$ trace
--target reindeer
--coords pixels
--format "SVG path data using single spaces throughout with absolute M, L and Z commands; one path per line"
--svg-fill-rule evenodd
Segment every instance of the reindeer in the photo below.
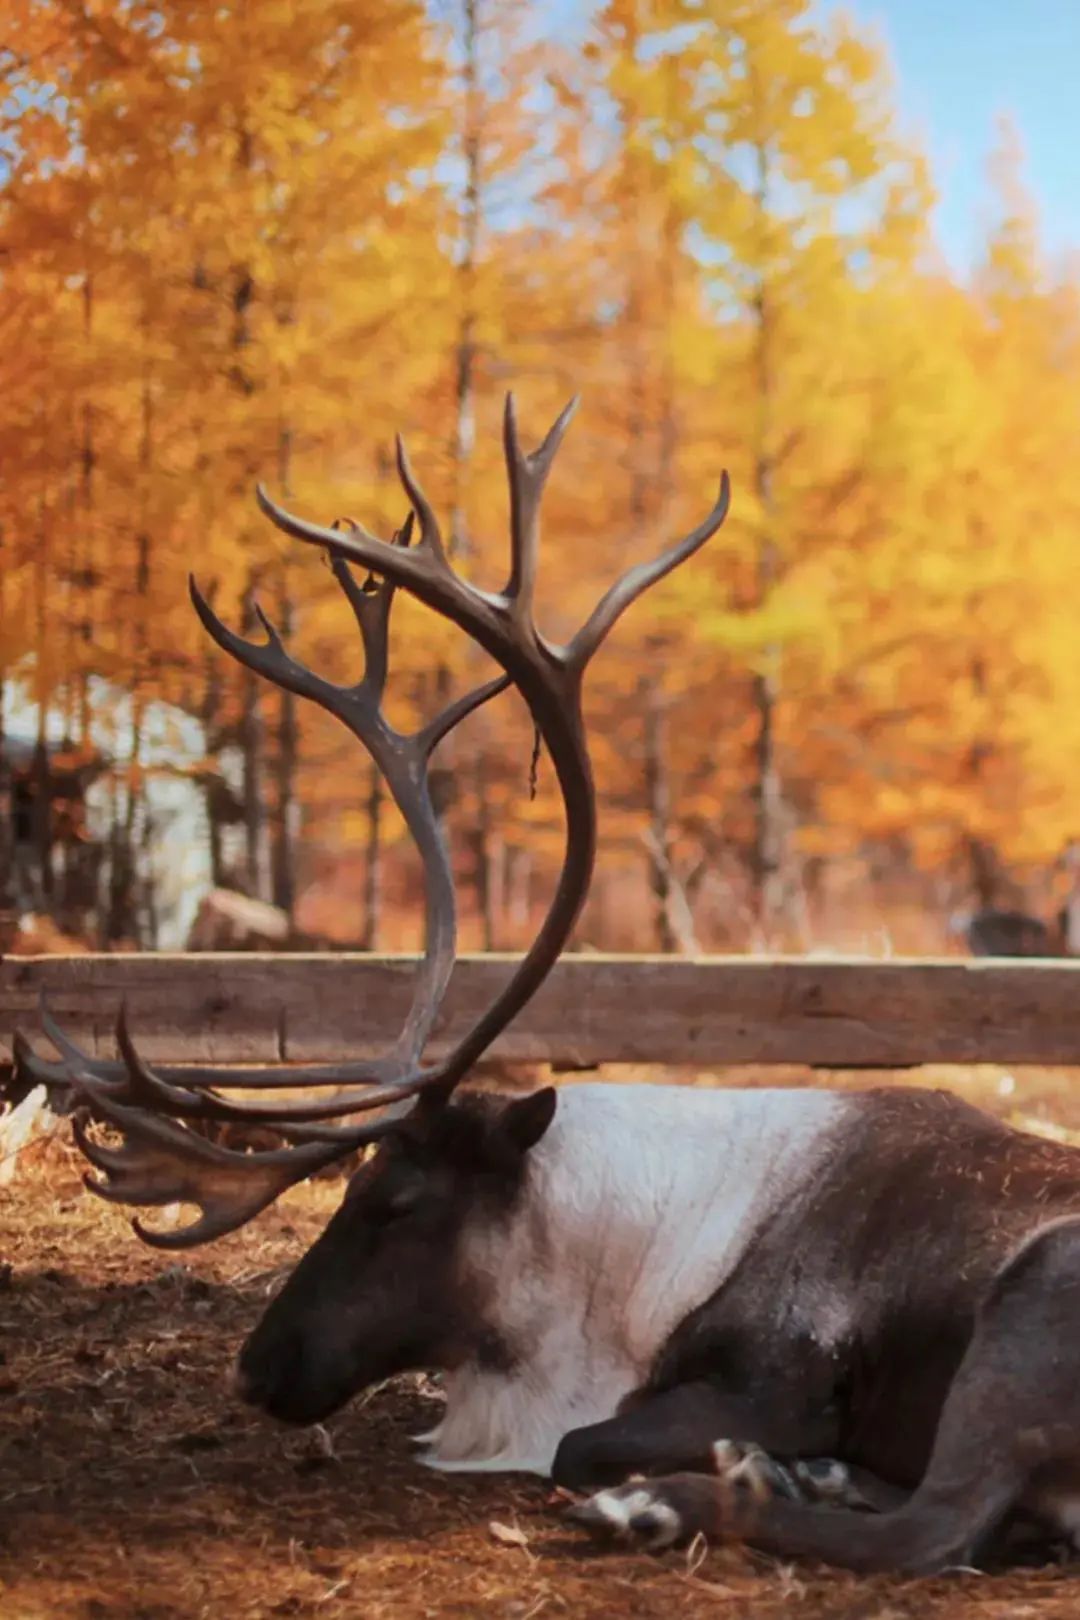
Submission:
M 1054 864 L 1069 875 L 1069 890 L 1065 902 L 1048 921 L 1023 910 L 986 906 L 974 911 L 955 912 L 949 920 L 949 932 L 964 940 L 973 955 L 985 957 L 1066 957 L 1080 955 L 1080 846 L 1070 842 Z
M 1060 911 L 1050 925 L 1033 915 L 1019 910 L 985 908 L 973 913 L 957 913 L 950 920 L 950 931 L 963 939 L 974 957 L 1058 957 L 1071 954 L 1066 943 L 1068 916 L 1065 910 Z
M 597 821 L 581 695 L 585 669 L 626 607 L 704 544 L 725 519 L 729 484 L 698 529 L 618 581 L 564 646 L 547 641 L 534 622 L 539 500 L 571 412 L 568 406 L 536 453 L 523 454 L 510 401 L 504 431 L 510 494 L 510 576 L 502 592 L 487 593 L 456 575 L 400 441 L 397 464 L 412 514 L 389 543 L 356 525 L 323 527 L 291 514 L 259 489 L 261 509 L 285 533 L 324 550 L 359 626 L 367 667 L 356 686 L 335 686 L 296 661 L 265 617 L 265 642 L 244 641 L 218 620 L 192 582 L 192 602 L 211 637 L 249 669 L 320 704 L 348 725 L 379 765 L 419 848 L 426 881 L 426 944 L 404 1029 L 377 1061 L 243 1072 L 147 1066 L 120 1014 L 118 1060 L 91 1059 L 45 1014 L 58 1062 L 18 1044 L 18 1064 L 31 1079 L 72 1087 L 89 1114 L 121 1139 L 106 1145 L 86 1118 L 76 1128 L 95 1193 L 133 1206 L 197 1205 L 198 1217 L 177 1231 L 134 1226 L 144 1240 L 166 1250 L 209 1241 L 248 1222 L 292 1184 L 362 1149 L 340 1207 L 241 1347 L 234 1378 L 240 1398 L 286 1423 L 321 1422 L 373 1383 L 410 1369 L 441 1369 L 447 1398 L 441 1423 L 420 1442 L 433 1469 L 538 1472 L 578 1495 L 572 1516 L 593 1532 L 647 1547 L 731 1534 L 782 1557 L 810 1557 L 861 1570 L 932 1571 L 986 1557 L 1027 1517 L 1042 1538 L 1080 1534 L 1080 1152 L 1012 1130 L 947 1094 L 887 1088 L 862 1092 L 573 1083 L 514 1098 L 460 1091 L 474 1063 L 542 984 L 570 936 L 593 871 Z M 456 936 L 451 869 L 428 788 L 431 753 L 461 719 L 511 685 L 525 701 L 554 765 L 566 812 L 565 856 L 549 911 L 532 945 L 499 994 L 438 1062 L 422 1057 L 451 975 Z M 407 735 L 383 713 L 390 607 L 399 588 L 453 622 L 494 658 L 504 672 Z M 207 1139 L 206 1121 L 274 1127 L 280 1145 L 246 1154 Z

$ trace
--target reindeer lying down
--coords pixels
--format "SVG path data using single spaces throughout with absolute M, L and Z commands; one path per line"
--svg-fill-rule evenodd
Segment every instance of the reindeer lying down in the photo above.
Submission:
M 200 1218 L 179 1232 L 137 1231 L 166 1249 L 207 1241 L 248 1221 L 291 1184 L 364 1147 L 341 1206 L 241 1349 L 235 1381 L 242 1398 L 289 1423 L 322 1421 L 373 1382 L 412 1368 L 444 1371 L 445 1417 L 423 1443 L 432 1468 L 540 1472 L 580 1495 L 571 1516 L 593 1530 L 657 1548 L 695 1535 L 744 1537 L 761 1549 L 868 1570 L 931 1571 L 989 1556 L 1022 1520 L 1048 1541 L 1080 1534 L 1080 1153 L 1009 1129 L 944 1094 L 918 1091 L 730 1090 L 578 1083 L 516 1099 L 454 1091 L 557 961 L 586 895 L 595 851 L 595 806 L 580 701 L 584 668 L 627 604 L 700 547 L 724 520 L 728 493 L 687 539 L 617 582 L 566 646 L 547 643 L 533 623 L 538 501 L 570 410 L 533 455 L 522 454 L 509 401 L 504 435 L 511 494 L 511 576 L 502 594 L 482 593 L 450 569 L 432 512 L 399 445 L 399 469 L 413 514 L 394 542 L 294 518 L 259 491 L 264 512 L 284 531 L 325 549 L 363 637 L 367 672 L 356 687 L 336 687 L 295 662 L 268 621 L 264 644 L 240 640 L 217 619 L 193 585 L 193 602 L 211 636 L 245 665 L 322 704 L 353 730 L 380 766 L 419 848 L 426 879 L 426 947 L 405 1029 L 383 1059 L 300 1071 L 149 1070 L 120 1022 L 118 1062 L 89 1059 L 46 1017 L 59 1063 L 19 1046 L 23 1079 L 76 1088 L 86 1112 L 121 1136 L 118 1148 L 77 1127 L 103 1196 L 136 1205 L 197 1204 Z M 428 759 L 456 721 L 511 683 L 526 701 L 554 765 L 567 810 L 566 859 L 548 918 L 506 987 L 443 1061 L 423 1067 L 422 1054 L 449 980 L 455 949 L 454 897 L 447 855 L 428 792 Z M 390 604 L 399 587 L 455 622 L 502 665 L 503 677 L 456 701 L 415 735 L 392 730 L 382 711 Z M 247 1154 L 208 1140 L 198 1127 L 206 1120 L 274 1126 L 283 1145 Z M 275 1103 L 272 1091 L 304 1085 L 317 1093 Z M 272 1094 L 228 1100 L 218 1087 Z M 371 571 L 361 585 L 347 564 Z

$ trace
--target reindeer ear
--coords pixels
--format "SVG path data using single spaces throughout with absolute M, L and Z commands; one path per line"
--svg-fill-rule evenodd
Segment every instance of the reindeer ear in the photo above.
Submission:
M 557 1102 L 557 1088 L 548 1086 L 523 1098 L 511 1102 L 500 1115 L 495 1126 L 495 1133 L 501 1145 L 509 1149 L 517 1156 L 523 1156 L 541 1139 L 550 1125 L 555 1113 Z

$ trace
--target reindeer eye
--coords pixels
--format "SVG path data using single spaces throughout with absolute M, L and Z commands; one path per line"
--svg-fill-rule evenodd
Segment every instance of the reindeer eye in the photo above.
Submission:
M 382 1174 L 369 1184 L 365 1213 L 373 1223 L 385 1224 L 408 1213 L 418 1205 L 424 1195 L 425 1179 L 422 1174 L 405 1166 L 397 1165 Z
M 418 1206 L 423 1196 L 423 1184 L 417 1180 L 412 1182 L 403 1183 L 393 1191 L 388 1201 L 388 1214 L 393 1215 L 401 1215 L 407 1213 Z

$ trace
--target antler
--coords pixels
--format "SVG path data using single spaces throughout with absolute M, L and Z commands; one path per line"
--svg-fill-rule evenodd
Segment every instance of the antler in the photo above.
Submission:
M 604 596 L 577 634 L 564 646 L 549 644 L 537 629 L 532 610 L 538 547 L 538 506 L 550 468 L 577 403 L 576 398 L 564 409 L 538 450 L 527 456 L 520 447 L 512 394 L 504 415 L 504 444 L 511 498 L 511 573 L 506 589 L 497 595 L 485 593 L 456 574 L 449 563 L 434 516 L 412 472 L 402 439 L 397 440 L 398 471 L 422 527 L 418 546 L 402 553 L 358 527 L 349 537 L 299 519 L 276 504 L 260 484 L 256 493 L 261 508 L 284 532 L 374 570 L 459 625 L 500 663 L 524 698 L 551 757 L 562 794 L 567 832 L 563 864 L 554 899 L 538 937 L 500 995 L 441 1065 L 428 1071 L 424 1087 L 446 1096 L 543 981 L 568 938 L 587 892 L 596 852 L 595 795 L 581 709 L 582 679 L 587 665 L 624 611 L 645 591 L 694 553 L 723 524 L 730 502 L 730 485 L 725 471 L 713 509 L 698 527 L 655 559 L 630 569 Z
M 71 1042 L 43 1007 L 44 1030 L 64 1058 L 60 1064 L 47 1063 L 20 1038 L 15 1049 L 19 1070 L 35 1082 L 60 1086 L 75 1071 L 98 1082 L 97 1097 L 145 1104 L 170 1114 L 281 1125 L 334 1117 L 399 1099 L 418 1062 L 446 991 L 456 952 L 456 903 L 448 852 L 430 796 L 429 761 L 437 746 L 460 721 L 511 683 L 505 674 L 456 699 L 413 735 L 401 733 L 389 724 L 382 709 L 388 670 L 388 629 L 396 586 L 370 576 L 359 585 L 343 558 L 331 556 L 331 569 L 357 620 L 365 655 L 365 675 L 353 686 L 339 686 L 319 676 L 290 656 L 275 626 L 256 604 L 255 608 L 268 640 L 260 645 L 234 634 L 215 614 L 191 577 L 188 586 L 195 610 L 213 640 L 246 667 L 324 707 L 350 729 L 368 750 L 384 777 L 417 846 L 423 864 L 426 905 L 424 956 L 415 983 L 409 1013 L 395 1046 L 381 1058 L 354 1064 L 244 1070 L 241 1074 L 215 1068 L 163 1068 L 153 1073 L 139 1060 L 129 1039 L 118 1035 L 122 1061 L 95 1060 Z M 223 1084 L 236 1089 L 295 1089 L 305 1086 L 340 1086 L 359 1081 L 364 1091 L 280 1106 L 233 1102 L 211 1095 L 200 1113 L 193 1090 Z M 412 514 L 390 544 L 404 549 L 411 543 Z
M 87 1155 L 110 1179 L 105 1194 L 138 1204 L 194 1200 L 205 1212 L 193 1226 L 166 1235 L 137 1228 L 146 1240 L 172 1247 L 204 1241 L 248 1220 L 289 1184 L 395 1127 L 391 1121 L 322 1129 L 302 1122 L 356 1113 L 421 1094 L 429 1104 L 441 1104 L 544 980 L 569 937 L 589 887 L 596 849 L 595 797 L 581 706 L 584 669 L 624 610 L 649 587 L 694 553 L 722 525 L 729 506 L 729 479 L 723 474 L 717 500 L 704 522 L 653 561 L 633 567 L 607 592 L 573 639 L 561 647 L 548 642 L 536 627 L 533 606 L 538 559 L 540 499 L 577 400 L 565 407 L 538 450 L 528 455 L 521 450 L 512 396 L 507 396 L 503 439 L 511 506 L 511 568 L 505 590 L 489 594 L 460 577 L 450 564 L 433 510 L 416 479 L 399 436 L 397 468 L 419 529 L 418 543 L 409 546 L 413 521 L 389 544 L 358 525 L 325 528 L 300 519 L 276 504 L 260 484 L 256 495 L 264 514 L 289 535 L 324 548 L 357 617 L 367 654 L 366 676 L 354 688 L 335 687 L 291 659 L 273 625 L 260 614 L 268 639 L 262 646 L 245 641 L 223 627 L 192 583 L 193 604 L 214 639 L 243 663 L 333 712 L 364 742 L 384 774 L 422 853 L 427 889 L 427 943 L 409 1017 L 394 1049 L 376 1063 L 269 1071 L 148 1070 L 120 1025 L 121 1065 L 96 1063 L 47 1026 L 64 1059 L 63 1069 L 99 1116 L 123 1133 L 125 1147 L 105 1151 L 80 1133 Z M 535 941 L 499 995 L 442 1062 L 424 1069 L 419 1060 L 452 968 L 454 943 L 453 893 L 446 853 L 427 789 L 427 763 L 435 746 L 462 717 L 512 681 L 523 697 L 553 762 L 564 805 L 566 834 L 563 862 L 552 903 Z M 389 607 L 398 587 L 460 626 L 502 666 L 505 675 L 454 703 L 413 738 L 392 731 L 381 713 Z M 242 1154 L 209 1145 L 179 1122 L 180 1117 L 257 1119 L 286 1127 L 294 1146 L 271 1154 Z M 206 1087 L 270 1089 L 359 1081 L 360 1090 L 278 1107 L 224 1099 Z M 351 561 L 380 577 L 359 587 L 347 568 Z

